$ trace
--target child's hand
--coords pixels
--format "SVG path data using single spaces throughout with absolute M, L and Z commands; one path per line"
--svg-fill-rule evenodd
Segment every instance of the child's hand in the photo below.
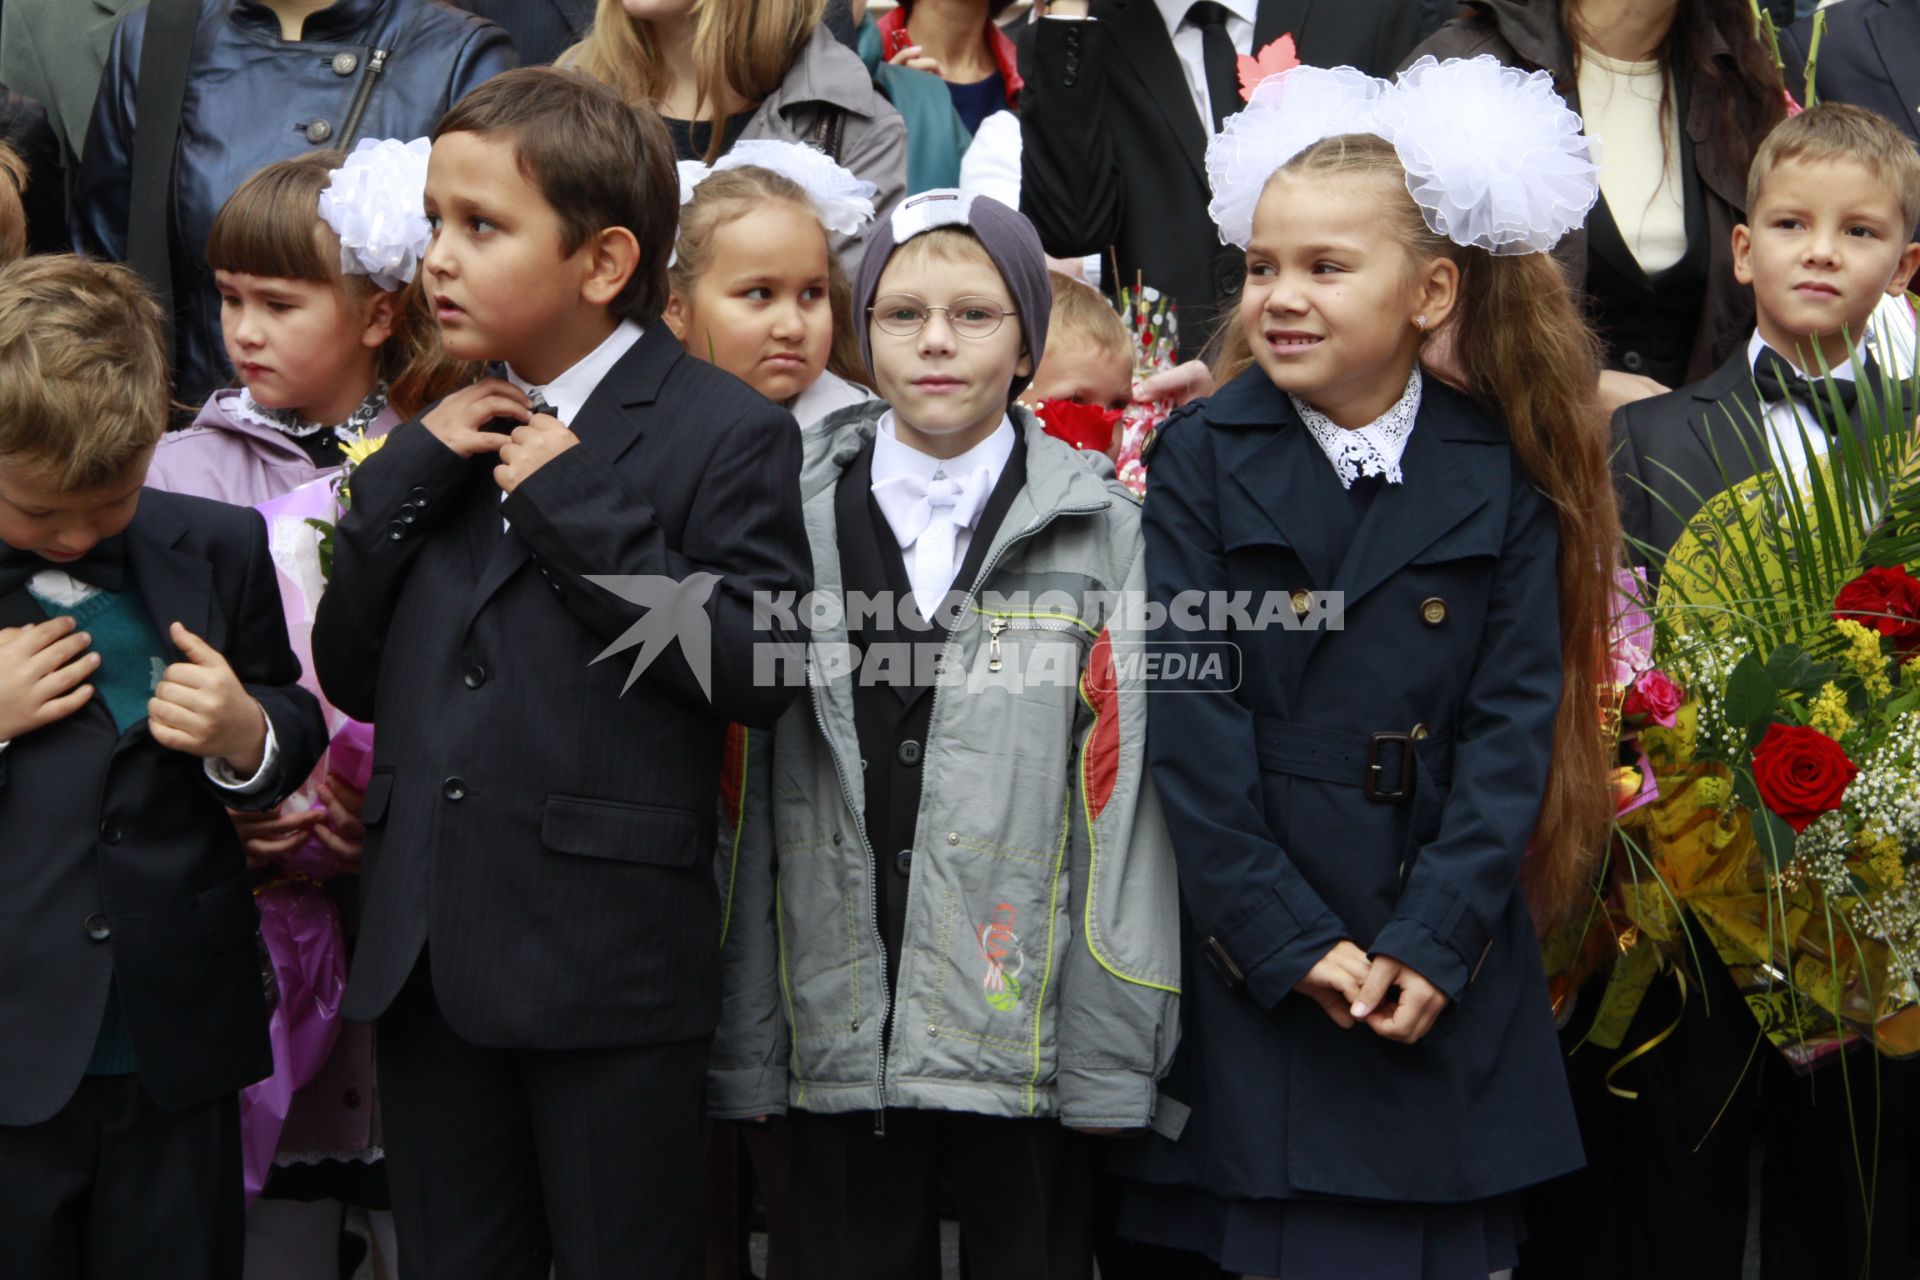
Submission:
M 1416 1043 L 1425 1035 L 1450 1002 L 1435 986 L 1411 968 L 1391 957 L 1382 955 L 1374 958 L 1363 987 L 1351 1010 L 1353 1017 L 1364 1020 L 1370 1029 L 1383 1038 L 1407 1044 Z M 1391 989 L 1398 986 L 1398 998 L 1386 1004 Z
M 1344 1029 L 1352 1029 L 1358 1019 L 1351 1009 L 1360 996 L 1372 962 L 1362 950 L 1351 941 L 1341 940 L 1321 959 L 1295 987 L 1296 991 L 1318 1003 L 1333 1021 Z
M 99 667 L 100 655 L 89 652 L 90 635 L 77 631 L 74 618 L 63 616 L 27 627 L 0 629 L 0 742 L 9 741 L 67 717 L 85 705 L 93 693 L 93 687 L 83 682 Z
M 1216 388 L 1209 367 L 1201 360 L 1190 360 L 1171 369 L 1134 383 L 1132 390 L 1133 399 L 1138 402 L 1167 401 L 1177 407 L 1199 398 L 1211 395 Z
M 354 788 L 337 773 L 330 773 L 327 781 L 321 785 L 318 792 L 325 808 L 315 811 L 323 814 L 327 821 L 314 831 L 320 842 L 336 855 L 343 870 L 359 872 L 364 847 L 366 830 L 361 818 L 364 802 L 364 793 Z
M 528 400 L 522 392 L 503 379 L 490 378 L 451 394 L 422 418 L 422 424 L 453 452 L 465 458 L 498 452 L 507 442 L 509 437 L 484 428 L 496 419 L 503 418 L 524 422 L 529 417 Z
M 148 705 L 150 734 L 164 747 L 208 759 L 221 759 L 244 778 L 256 773 L 263 762 L 266 738 L 266 720 L 263 708 L 247 693 L 225 659 L 206 642 L 175 621 L 169 635 L 188 661 L 169 665 Z
M 942 76 L 941 64 L 934 58 L 925 54 L 923 48 L 918 45 L 910 45 L 901 49 L 889 59 L 890 64 L 925 71 L 937 77 Z
M 499 449 L 500 463 L 494 470 L 494 478 L 503 492 L 509 494 L 537 470 L 559 454 L 579 444 L 579 438 L 556 418 L 542 414 L 531 418 L 526 425 L 515 429 L 508 442 Z
M 281 861 L 300 848 L 326 816 L 326 811 L 318 808 L 288 814 L 283 805 L 263 812 L 251 813 L 229 810 L 229 815 L 241 840 L 248 868 L 257 870 Z

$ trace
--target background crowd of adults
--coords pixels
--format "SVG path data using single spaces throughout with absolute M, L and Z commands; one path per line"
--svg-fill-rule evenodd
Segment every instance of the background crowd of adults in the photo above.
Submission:
M 1205 146 L 1240 100 L 1235 60 L 1291 35 L 1301 61 L 1387 74 L 1421 55 L 1493 55 L 1514 66 L 1546 70 L 1603 142 L 1602 202 L 1558 252 L 1607 346 L 1604 398 L 1615 405 L 1704 375 L 1751 331 L 1751 302 L 1733 277 L 1728 232 L 1743 215 L 1745 175 L 1754 147 L 1786 108 L 1771 52 L 1756 34 L 1750 0 L 914 0 L 414 0 L 5 0 L 0 5 L 0 80 L 6 88 L 0 135 L 20 158 L 0 194 L 31 249 L 67 248 L 131 262 L 171 296 L 177 331 L 176 392 L 188 404 L 229 381 L 203 247 L 213 213 L 246 176 L 275 160 L 368 138 L 422 136 L 466 90 L 513 64 L 559 61 L 662 113 L 684 158 L 713 159 L 746 137 L 811 141 L 878 186 L 881 208 L 914 191 L 959 184 L 1020 202 L 1059 265 L 1109 287 L 1143 281 L 1180 303 L 1182 354 L 1199 355 L 1238 282 L 1236 254 L 1220 245 L 1206 213 Z M 1920 136 L 1920 5 L 1899 0 L 1828 0 L 1830 26 L 1818 70 L 1820 97 L 1873 107 Z M 1782 38 L 1786 89 L 1802 97 L 1811 0 L 1768 0 Z M 850 269 L 861 247 L 846 239 L 837 248 Z

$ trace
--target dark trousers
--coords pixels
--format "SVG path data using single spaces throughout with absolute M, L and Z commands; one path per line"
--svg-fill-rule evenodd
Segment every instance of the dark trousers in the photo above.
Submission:
M 794 1110 L 790 1117 L 795 1234 L 794 1275 L 800 1280 L 913 1280 L 938 1273 L 941 1183 L 950 1189 L 960 1222 L 961 1246 L 969 1275 L 994 1280 L 1091 1280 L 1093 1163 L 1089 1140 L 1052 1120 L 1029 1120 L 945 1112 L 888 1110 L 880 1135 L 872 1112 L 830 1116 Z
M 709 1038 L 640 1047 L 599 1050 L 494 1049 L 469 1044 L 448 1026 L 434 998 L 424 958 L 378 1026 L 377 1053 L 387 1164 L 403 1276 L 410 1280 L 548 1280 L 550 1267 L 559 1280 L 700 1280 L 703 1261 L 702 1103 Z
M 1637 1280 L 1740 1280 L 1752 1197 L 1752 1159 L 1758 1150 L 1761 1275 L 1764 1280 L 1906 1280 L 1912 1190 L 1908 1135 L 1919 1078 L 1913 1064 L 1878 1060 L 1862 1047 L 1829 1059 L 1807 1076 L 1796 1074 L 1761 1032 L 1708 941 L 1696 932 L 1705 986 L 1688 962 L 1689 994 L 1683 1006 L 1670 978 L 1657 978 L 1619 1051 L 1582 1046 L 1569 1058 L 1569 1077 L 1588 1158 L 1587 1169 L 1528 1192 L 1525 1207 L 1529 1237 L 1522 1249 L 1521 1280 L 1611 1280 L 1629 1259 Z M 1673 1036 L 1620 1072 L 1614 1083 L 1641 1096 L 1629 1101 L 1607 1091 L 1604 1076 L 1623 1055 L 1677 1022 Z M 1563 1040 L 1570 1049 L 1584 1032 L 1601 992 L 1595 987 Z
M 137 1075 L 84 1077 L 74 1097 L 54 1117 L 38 1125 L 0 1128 L 0 1275 L 23 1280 L 239 1280 L 243 1255 L 244 1203 L 236 1098 L 229 1097 L 176 1112 L 165 1112 L 150 1098 Z

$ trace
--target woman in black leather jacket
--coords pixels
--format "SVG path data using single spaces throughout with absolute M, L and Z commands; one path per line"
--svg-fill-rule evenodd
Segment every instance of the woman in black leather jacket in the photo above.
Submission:
M 509 37 L 493 24 L 433 0 L 337 0 L 300 21 L 298 13 L 311 5 L 266 0 L 203 0 L 187 81 L 171 199 L 171 265 L 177 324 L 175 398 L 195 406 L 232 378 L 219 331 L 219 302 L 203 252 L 215 213 L 240 183 L 264 165 L 321 148 L 350 148 L 356 138 L 412 138 L 427 135 L 451 105 L 484 80 L 518 64 Z M 75 249 L 112 260 L 126 259 L 137 80 L 149 8 L 128 12 L 115 31 L 82 156 L 74 200 Z

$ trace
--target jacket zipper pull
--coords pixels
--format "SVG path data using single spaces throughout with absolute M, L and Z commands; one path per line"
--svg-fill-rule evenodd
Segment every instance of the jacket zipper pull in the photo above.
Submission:
M 1009 628 L 1010 622 L 1004 618 L 994 618 L 988 623 L 989 639 L 989 658 L 988 671 L 993 672 L 1001 671 L 1003 665 L 1000 644 L 1001 635 Z
M 886 1135 L 885 1108 L 881 1106 L 875 1113 L 874 1135 L 883 1139 Z

